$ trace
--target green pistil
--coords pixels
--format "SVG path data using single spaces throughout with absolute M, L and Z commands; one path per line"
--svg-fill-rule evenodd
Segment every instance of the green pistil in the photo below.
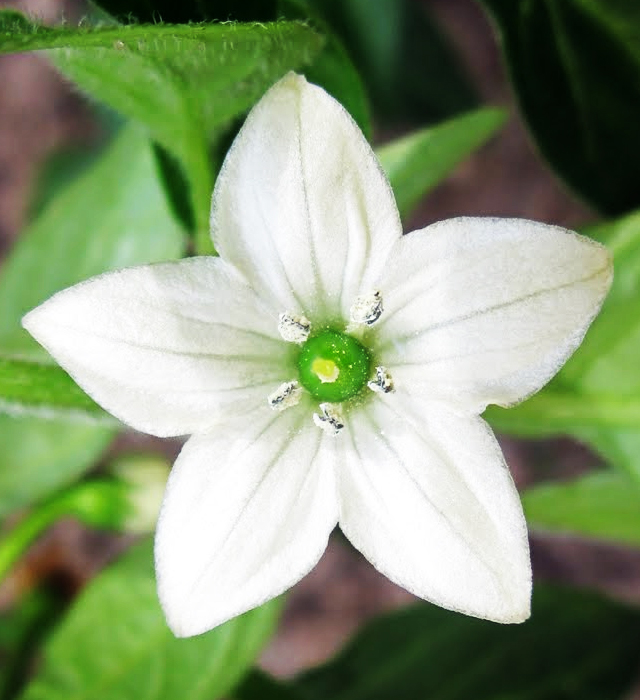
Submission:
M 371 370 L 371 357 L 367 349 L 354 337 L 337 331 L 326 330 L 308 339 L 302 346 L 297 362 L 300 382 L 316 400 L 337 403 L 351 398 L 360 392 L 366 384 Z

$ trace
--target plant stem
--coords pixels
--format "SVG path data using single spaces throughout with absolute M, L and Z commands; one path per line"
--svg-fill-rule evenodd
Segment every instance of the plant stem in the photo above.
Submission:
M 129 513 L 128 486 L 122 482 L 114 480 L 96 480 L 78 484 L 68 490 L 58 493 L 25 515 L 0 542 L 0 581 L 4 578 L 13 565 L 22 557 L 34 540 L 59 519 L 63 517 L 74 517 L 89 526 L 117 530 L 121 529 Z

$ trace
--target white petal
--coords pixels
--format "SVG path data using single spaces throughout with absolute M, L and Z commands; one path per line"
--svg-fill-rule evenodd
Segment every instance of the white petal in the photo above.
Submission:
M 160 599 L 170 626 L 177 636 L 189 636 L 201 633 L 280 594 L 304 576 L 316 563 L 326 547 L 327 539 L 337 520 L 334 450 L 330 442 L 326 450 L 321 443 L 328 440 L 311 422 L 309 412 L 294 409 L 277 415 L 266 408 L 246 417 L 245 424 L 190 438 L 179 456 L 170 477 L 156 535 L 156 566 Z
M 459 218 L 441 222 L 403 237 L 392 254 L 388 269 L 379 283 L 385 302 L 385 311 L 379 322 L 378 360 L 391 371 L 397 389 L 422 393 L 427 398 L 447 397 L 479 413 L 490 403 L 508 405 L 523 399 L 543 386 L 575 350 L 600 307 L 612 279 L 611 259 L 605 248 L 584 237 L 559 228 L 525 220 L 505 219 Z
M 229 265 L 216 258 L 192 258 L 184 261 L 145 266 L 102 275 L 58 293 L 23 319 L 23 325 L 54 357 L 94 399 L 121 420 L 139 430 L 161 436 L 177 435 L 206 430 L 227 410 L 242 411 L 244 406 L 266 402 L 266 396 L 287 377 L 288 346 L 280 338 L 277 331 L 277 313 L 264 305 L 252 290 L 245 286 Z
M 309 318 L 340 315 L 347 319 L 349 308 L 358 294 L 369 291 L 384 265 L 390 249 L 401 234 L 401 225 L 391 189 L 371 149 L 356 125 L 340 104 L 319 87 L 307 83 L 303 77 L 290 73 L 272 88 L 252 110 L 227 156 L 214 190 L 211 223 L 214 244 L 224 259 L 232 263 L 265 295 L 274 294 L 282 311 L 308 314 Z
M 481 418 L 458 417 L 440 404 L 427 402 L 406 407 L 402 414 L 396 412 L 393 398 L 376 399 L 366 409 L 350 417 L 344 439 L 351 442 L 339 471 L 340 524 L 346 536 L 382 573 L 414 594 L 449 609 L 500 622 L 521 622 L 529 616 L 531 577 L 526 527 L 517 493 L 494 436 Z

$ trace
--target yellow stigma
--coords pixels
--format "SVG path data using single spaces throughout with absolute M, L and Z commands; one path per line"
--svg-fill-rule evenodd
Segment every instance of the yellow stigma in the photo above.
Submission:
M 319 378 L 322 383 L 332 383 L 336 381 L 340 373 L 338 366 L 331 360 L 320 358 L 313 359 L 311 367 L 312 372 Z

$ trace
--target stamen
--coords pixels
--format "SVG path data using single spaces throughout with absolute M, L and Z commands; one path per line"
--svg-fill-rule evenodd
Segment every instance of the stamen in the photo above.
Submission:
M 310 321 L 303 315 L 296 315 L 285 312 L 280 314 L 279 318 L 278 329 L 282 337 L 285 341 L 300 344 L 306 341 L 309 336 L 311 327 Z
M 379 393 L 391 393 L 395 391 L 393 379 L 385 367 L 381 366 L 376 366 L 376 377 L 367 383 L 367 386 L 373 391 Z
M 378 291 L 374 291 L 357 297 L 350 311 L 350 318 L 353 323 L 370 326 L 376 322 L 380 317 L 383 311 L 382 294 Z
M 274 411 L 282 411 L 298 404 L 301 398 L 302 393 L 302 389 L 299 385 L 298 381 L 294 380 L 282 384 L 271 394 L 267 398 L 269 405 Z
M 330 435 L 336 436 L 344 427 L 344 420 L 341 409 L 339 404 L 323 403 L 318 406 L 322 414 L 313 413 L 314 424 Z

